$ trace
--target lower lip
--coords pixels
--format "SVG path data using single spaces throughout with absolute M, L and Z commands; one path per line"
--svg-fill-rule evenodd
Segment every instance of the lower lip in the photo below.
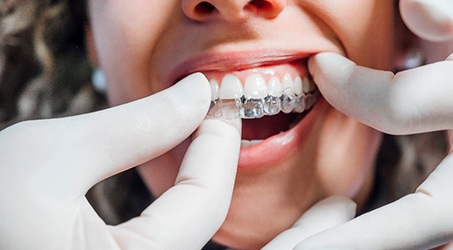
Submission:
M 312 129 L 318 116 L 321 111 L 321 107 L 327 102 L 321 97 L 310 112 L 294 127 L 291 129 L 282 133 L 272 136 L 266 139 L 258 144 L 251 147 L 241 149 L 240 151 L 238 167 L 238 171 L 268 168 L 271 167 L 276 166 L 286 160 L 300 148 Z

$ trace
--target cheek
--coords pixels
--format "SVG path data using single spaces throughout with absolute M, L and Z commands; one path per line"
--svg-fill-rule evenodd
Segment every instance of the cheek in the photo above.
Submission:
M 171 18 L 171 12 L 172 6 L 178 1 L 158 1 L 136 0 L 133 5 L 127 1 L 118 0 L 104 1 L 90 1 L 91 24 L 93 29 L 97 53 L 101 67 L 105 74 L 108 82 L 108 93 L 110 101 L 115 105 L 144 97 L 153 93 L 152 79 L 150 77 L 150 59 L 153 53 L 154 47 L 161 32 L 165 27 L 166 20 Z
M 356 197 L 368 187 L 371 183 L 374 170 L 374 163 L 381 140 L 382 135 L 381 133 L 362 124 L 351 118 L 345 116 L 337 111 L 332 110 L 327 117 L 326 121 L 323 126 L 320 138 L 319 163 L 317 171 L 321 184 L 325 190 L 327 195 L 345 195 L 349 197 Z
M 326 17 L 327 22 L 338 36 L 346 52 L 347 56 L 361 65 L 371 67 L 378 69 L 390 69 L 393 59 L 392 52 L 394 49 L 394 28 L 395 18 L 394 1 L 388 0 L 381 1 L 371 0 L 360 1 L 360 4 L 353 0 L 346 0 L 344 1 L 327 1 L 331 11 L 330 16 Z

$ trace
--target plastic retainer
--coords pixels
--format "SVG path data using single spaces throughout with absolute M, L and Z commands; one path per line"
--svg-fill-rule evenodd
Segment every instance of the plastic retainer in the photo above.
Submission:
M 311 93 L 303 93 L 299 95 L 294 94 L 292 90 L 288 89 L 284 89 L 279 97 L 268 95 L 265 98 L 256 99 L 243 97 L 235 99 L 219 99 L 211 101 L 210 109 L 207 116 L 210 117 L 221 117 L 225 119 L 234 119 L 239 117 L 243 119 L 257 119 L 262 117 L 275 115 L 281 112 L 285 113 L 289 113 L 293 112 L 298 113 L 302 113 L 312 108 L 319 98 L 320 94 L 318 89 Z

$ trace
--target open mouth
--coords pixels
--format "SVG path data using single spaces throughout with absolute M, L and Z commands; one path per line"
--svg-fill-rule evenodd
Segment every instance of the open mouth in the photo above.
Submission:
M 258 144 L 268 138 L 291 129 L 303 118 L 316 103 L 319 98 L 319 93 L 306 68 L 306 60 L 299 60 L 282 64 L 263 66 L 231 72 L 219 72 L 213 71 L 204 73 L 210 81 L 212 93 L 212 104 L 208 116 L 214 117 L 233 118 L 242 117 L 242 143 L 241 148 L 247 148 Z M 227 108 L 229 112 L 222 112 Z
M 227 118 L 242 118 L 242 138 L 238 165 L 238 169 L 261 169 L 276 166 L 304 148 L 304 143 L 315 127 L 314 125 L 325 109 L 325 103 L 309 73 L 307 65 L 308 57 L 312 54 L 300 53 L 289 53 L 278 51 L 266 51 L 262 53 L 244 53 L 216 54 L 192 58 L 179 65 L 175 70 L 173 75 L 182 77 L 192 72 L 202 72 L 210 82 L 212 93 L 211 108 L 208 116 Z

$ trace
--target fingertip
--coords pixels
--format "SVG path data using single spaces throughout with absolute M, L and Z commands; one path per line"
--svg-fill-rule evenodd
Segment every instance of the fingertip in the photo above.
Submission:
M 335 217 L 342 218 L 341 220 L 345 222 L 355 217 L 357 205 L 354 201 L 347 197 L 341 196 L 332 196 L 320 201 L 314 205 L 312 211 L 318 213 L 322 213 L 325 217 L 328 213 Z
M 357 206 L 357 205 L 354 201 L 347 197 L 341 196 L 335 196 L 330 198 L 330 202 L 331 202 L 333 206 L 337 206 L 339 210 L 343 211 L 344 219 L 345 217 L 345 222 L 350 220 L 354 218 L 356 214 Z
M 426 40 L 438 42 L 453 39 L 453 1 L 447 0 L 432 1 L 430 0 L 400 0 L 400 10 L 402 18 L 410 30 L 420 37 Z
M 211 94 L 209 82 L 205 76 L 201 73 L 194 73 L 189 75 L 181 80 L 174 85 L 179 87 L 178 93 L 183 94 L 184 98 L 190 100 L 190 99 L 199 100 L 203 102 L 210 102 Z
M 328 59 L 336 59 L 334 58 L 338 55 L 336 53 L 330 52 L 323 52 L 319 53 L 314 55 L 315 56 L 310 57 L 308 63 L 308 67 L 310 72 L 313 76 L 319 74 L 320 72 L 320 67 L 321 67 L 329 63 L 330 60 Z
M 348 82 L 351 74 L 351 70 L 353 66 L 356 66 L 356 64 L 347 58 L 337 53 L 329 52 L 324 52 L 314 55 L 309 61 L 309 70 L 315 82 L 320 89 L 324 95 L 323 91 L 331 91 L 333 87 L 340 86 Z
M 334 196 L 327 198 L 320 202 L 324 206 L 330 207 L 331 206 L 340 206 L 348 210 L 355 211 L 357 207 L 357 204 L 351 199 L 347 197 L 343 196 Z
M 170 90 L 175 100 L 183 102 L 185 108 L 198 110 L 203 117 L 208 111 L 211 98 L 211 92 L 209 82 L 205 76 L 201 73 L 194 73 L 184 78 L 171 87 Z

